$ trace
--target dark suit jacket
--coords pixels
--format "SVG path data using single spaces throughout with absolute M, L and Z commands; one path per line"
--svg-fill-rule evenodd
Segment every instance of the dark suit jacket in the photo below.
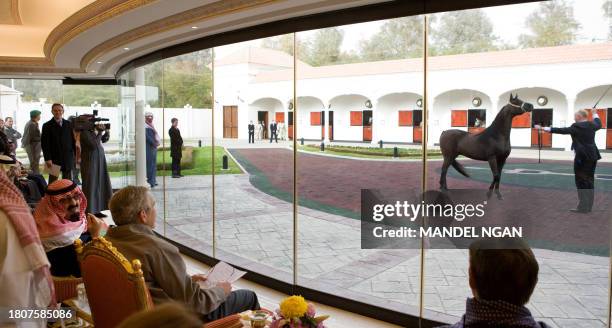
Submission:
M 255 128 L 254 124 L 249 124 L 248 127 L 248 132 L 250 133 L 254 133 Z
M 572 148 L 575 152 L 575 159 L 596 161 L 602 158 L 595 143 L 595 132 L 601 128 L 602 124 L 600 118 L 595 118 L 592 122 L 590 121 L 577 122 L 566 128 L 551 128 L 551 133 L 562 134 L 570 134 L 572 139 Z
M 272 123 L 271 125 L 270 123 L 270 129 L 272 133 L 276 133 L 277 129 L 277 125 L 276 123 Z
M 178 158 L 182 157 L 182 152 L 183 140 L 181 136 L 179 128 L 171 127 L 168 132 L 170 137 L 171 145 L 171 157 L 174 158 Z
M 63 170 L 71 170 L 74 165 L 75 149 L 75 142 L 72 125 L 68 120 L 62 119 L 62 126 L 58 125 L 54 119 L 52 119 L 43 124 L 41 138 L 41 145 L 45 162 L 46 161 L 51 160 L 53 163 L 61 166 Z

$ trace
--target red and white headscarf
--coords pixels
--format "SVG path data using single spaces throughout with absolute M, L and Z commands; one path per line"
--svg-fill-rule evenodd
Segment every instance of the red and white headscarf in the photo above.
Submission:
M 54 287 L 50 272 L 50 264 L 41 243 L 34 219 L 27 204 L 24 199 L 21 193 L 13 183 L 8 178 L 4 172 L 0 170 L 0 209 L 5 213 L 12 225 L 17 235 L 20 244 L 26 256 L 30 268 L 34 273 L 33 279 L 39 280 L 37 291 L 41 298 L 49 301 L 49 305 L 55 305 Z
M 81 190 L 72 180 L 65 179 L 55 181 L 49 185 L 45 195 L 41 200 L 35 210 L 34 215 L 42 243 L 47 252 L 56 248 L 68 246 L 78 239 L 83 232 L 87 231 L 87 222 L 86 215 L 87 201 L 85 196 Z M 61 203 L 61 200 L 68 197 L 80 197 L 79 212 L 79 220 L 74 222 L 70 220 L 64 207 Z

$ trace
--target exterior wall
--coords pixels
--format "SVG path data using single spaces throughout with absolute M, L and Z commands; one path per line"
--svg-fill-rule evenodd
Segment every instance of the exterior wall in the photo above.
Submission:
M 327 120 L 327 111 L 323 103 L 320 99 L 312 97 L 299 97 L 297 101 L 298 106 L 297 115 L 298 128 L 297 133 L 297 139 L 305 138 L 303 139 L 321 140 L 322 134 L 322 125 L 311 125 L 310 116 L 312 112 L 318 112 L 325 111 L 325 120 Z M 327 137 L 328 131 L 324 130 Z M 329 123 L 325 121 L 326 126 Z M 334 132 L 334 136 L 336 139 L 336 135 Z
M 497 114 L 497 110 L 493 110 L 490 98 L 485 94 L 481 92 L 473 90 L 452 90 L 439 95 L 434 98 L 432 110 L 430 111 L 429 138 L 428 142 L 430 145 L 439 143 L 439 138 L 442 132 L 449 129 L 457 129 L 467 131 L 468 127 L 452 127 L 451 122 L 451 110 L 457 110 L 480 109 L 486 109 L 486 126 L 489 126 Z M 472 101 L 474 97 L 480 97 L 483 103 L 478 107 L 474 107 Z
M 602 72 L 612 69 L 612 60 L 592 62 L 497 67 L 431 71 L 429 76 L 430 130 L 428 144 L 433 145 L 437 143 L 442 130 L 450 128 L 450 109 L 455 108 L 472 109 L 471 100 L 474 95 L 479 95 L 483 101 L 480 108 L 487 108 L 487 125 L 491 122 L 502 106 L 507 103 L 509 92 L 518 93 L 520 98 L 533 104 L 538 109 L 536 98 L 544 94 L 550 101 L 544 108 L 554 108 L 553 125 L 562 127 L 571 124 L 578 93 L 595 86 L 610 84 Z M 367 98 L 373 102 L 373 143 L 382 140 L 405 142 L 405 135 L 412 136 L 409 127 L 398 127 L 395 107 L 412 106 L 417 99 L 405 100 L 396 99 L 383 102 L 376 101 L 387 95 L 402 93 L 421 95 L 423 72 L 406 72 L 406 73 L 302 79 L 298 81 L 298 95 L 311 95 L 320 99 L 325 106 L 332 104 L 331 108 L 334 112 L 334 140 L 362 141 L 362 127 L 351 127 L 349 115 L 350 110 L 365 110 L 364 102 Z M 250 98 L 274 97 L 285 103 L 291 99 L 292 89 L 292 74 L 287 70 L 286 78 L 280 81 L 255 83 L 248 85 Z M 511 142 L 514 146 L 531 147 L 531 136 L 528 128 L 512 130 Z M 553 147 L 569 150 L 571 141 L 561 136 L 553 136 Z M 578 100 L 587 104 L 596 94 L 582 94 Z M 605 137 L 602 131 L 597 136 L 599 148 L 605 148 Z M 306 127 L 301 130 L 305 137 L 319 133 Z M 298 124 L 302 124 L 307 117 L 298 115 Z M 357 98 L 346 98 L 341 95 L 361 95 Z M 452 96 L 443 96 L 449 91 L 453 92 Z M 603 102 L 599 107 L 612 106 Z M 223 75 L 219 74 L 220 79 L 227 79 Z M 307 105 L 305 111 L 311 110 Z
M 374 106 L 375 110 L 374 114 L 374 132 L 373 141 L 396 142 L 402 143 L 413 142 L 413 126 L 399 126 L 399 111 L 410 111 L 418 109 L 416 103 L 422 96 L 411 93 L 395 93 L 381 97 Z

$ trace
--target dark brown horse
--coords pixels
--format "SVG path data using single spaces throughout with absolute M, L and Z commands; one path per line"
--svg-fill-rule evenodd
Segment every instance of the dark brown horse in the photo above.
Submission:
M 507 158 L 511 151 L 510 136 L 512 121 L 513 117 L 533 110 L 533 105 L 519 99 L 518 95 L 514 96 L 510 94 L 509 102 L 500 110 L 492 124 L 483 131 L 476 134 L 471 134 L 465 131 L 455 129 L 444 131 L 440 137 L 440 146 L 444 159 L 440 180 L 440 187 L 443 191 L 447 189 L 446 177 L 449 166 L 452 165 L 458 172 L 467 177 L 469 176 L 462 165 L 457 162 L 456 158 L 460 155 L 476 160 L 484 161 L 488 161 L 493 175 L 493 181 L 489 188 L 488 196 L 490 197 L 494 189 L 499 199 L 502 198 L 499 187 L 502 170 Z

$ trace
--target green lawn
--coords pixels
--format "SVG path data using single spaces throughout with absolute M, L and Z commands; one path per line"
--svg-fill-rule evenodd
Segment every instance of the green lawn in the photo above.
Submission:
M 207 146 L 208 147 L 193 148 L 193 158 L 194 162 L 193 168 L 189 169 L 184 169 L 180 172 L 184 175 L 210 175 L 212 172 L 212 158 L 211 147 Z M 242 172 L 238 165 L 234 162 L 228 154 L 228 170 L 222 170 L 222 158 L 226 153 L 223 147 L 216 146 L 215 149 L 215 174 L 238 174 Z M 169 150 L 164 150 L 162 151 L 158 151 L 157 164 L 165 163 L 164 167 L 167 169 L 157 171 L 157 176 L 169 176 L 172 174 L 171 169 L 171 159 Z M 119 172 L 109 172 L 114 177 L 123 176 L 126 172 L 117 171 Z
M 360 146 L 328 146 L 326 145 L 323 153 L 342 156 L 361 158 L 393 158 L 393 148 L 364 147 Z M 400 158 L 410 158 L 417 159 L 422 157 L 422 150 L 413 148 L 398 148 Z M 299 146 L 298 149 L 310 152 L 321 153 L 320 149 L 320 145 L 311 145 Z M 428 157 L 441 157 L 441 154 L 439 150 L 428 150 Z

